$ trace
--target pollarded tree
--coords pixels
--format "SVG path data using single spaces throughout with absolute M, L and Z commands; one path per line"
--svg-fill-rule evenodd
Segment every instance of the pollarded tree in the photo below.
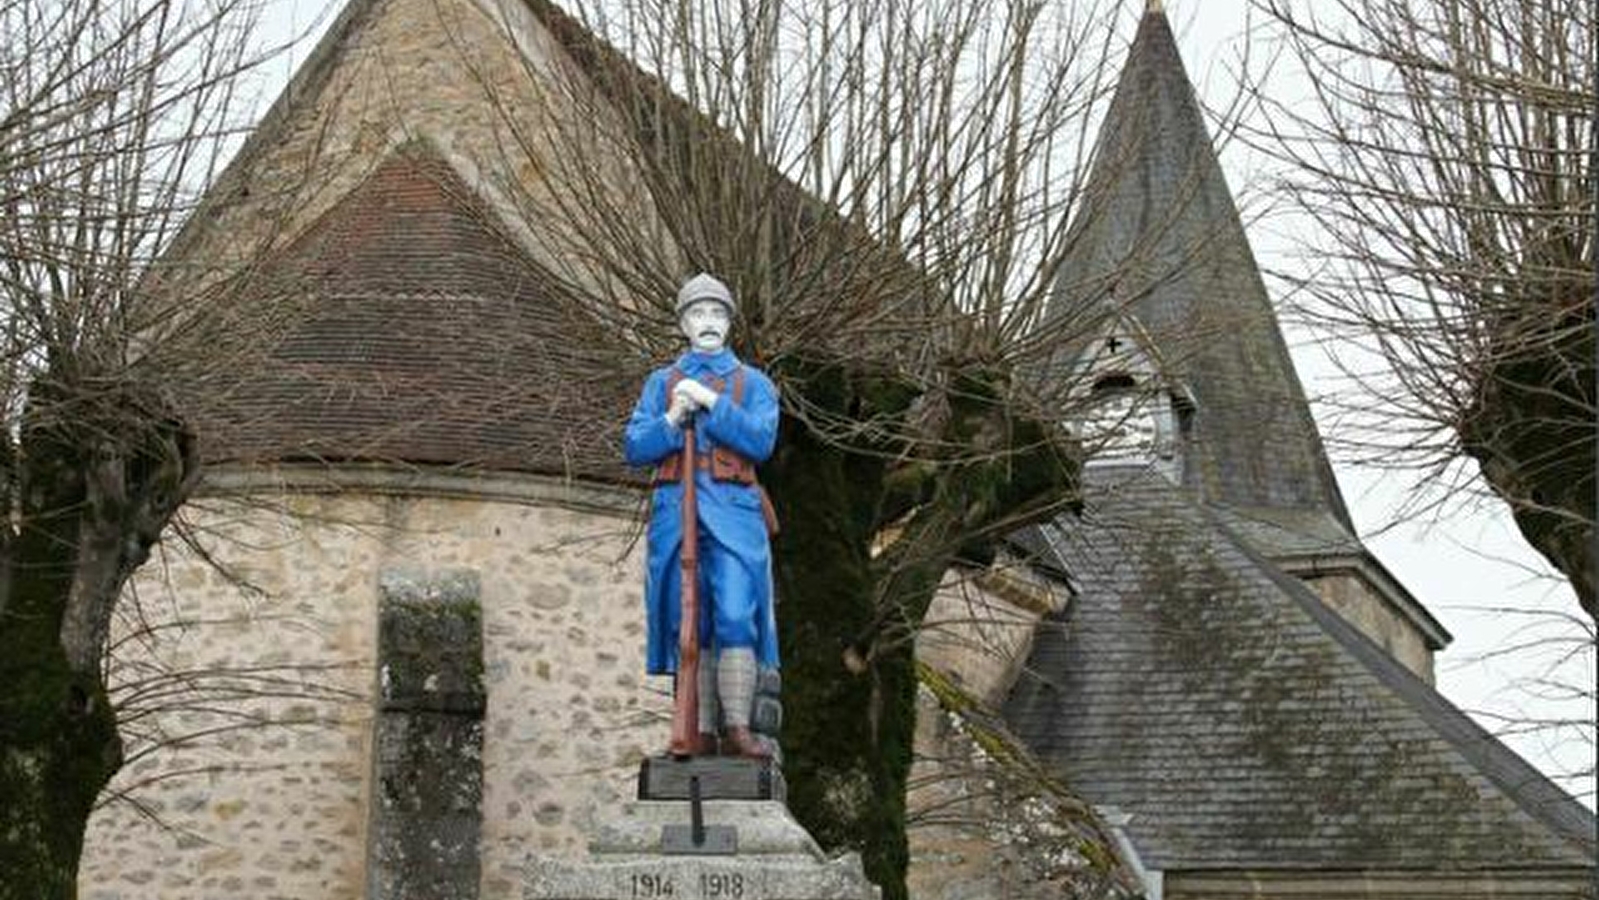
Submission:
M 196 340 L 214 344 L 192 312 L 220 296 L 215 277 L 185 279 L 193 289 L 169 289 L 149 268 L 193 207 L 234 132 L 240 79 L 260 58 L 247 43 L 258 5 L 254 0 L 135 0 L 110 4 L 79 0 L 0 0 L 0 314 L 0 497 L 5 517 L 0 533 L 0 729 L 0 897 L 73 897 L 85 824 L 99 792 L 123 762 L 123 748 L 104 678 L 107 646 L 122 590 L 198 480 L 200 460 L 192 433 L 165 389 L 180 369 L 237 362 L 192 354 Z
M 1066 320 L 1044 316 L 1086 170 L 1083 157 L 1119 56 L 1109 10 L 1034 2 L 839 0 L 752 4 L 633 0 L 578 5 L 576 20 L 536 0 L 529 4 L 572 56 L 579 76 L 550 78 L 532 62 L 528 79 L 549 92 L 535 120 L 495 88 L 500 72 L 477 73 L 501 113 L 508 172 L 536 172 L 535 180 L 496 185 L 536 228 L 566 297 L 624 337 L 613 348 L 616 371 L 638 371 L 676 352 L 670 297 L 687 273 L 711 270 L 731 283 L 740 301 L 739 352 L 771 372 L 782 390 L 784 414 L 778 452 L 761 471 L 783 521 L 775 552 L 784 665 L 784 742 L 791 808 L 825 847 L 858 849 L 887 896 L 904 896 L 905 790 L 914 736 L 914 635 L 940 581 L 954 563 L 985 560 L 1004 533 L 1058 513 L 1073 501 L 1078 452 L 1058 426 L 1068 385 L 1038 377 L 1078 335 Z
M 1599 13 L 1589 0 L 1345 0 L 1335 4 L 1261 0 L 1314 89 L 1314 103 L 1273 108 L 1269 145 L 1290 164 L 1283 190 L 1314 226 L 1308 249 L 1327 264 L 1301 281 L 1311 317 L 1376 353 L 1350 361 L 1365 392 L 1364 450 L 1381 465 L 1419 465 L 1439 477 L 1461 460 L 1475 461 L 1488 488 L 1508 504 L 1524 537 L 1570 580 L 1588 617 L 1599 616 L 1595 598 L 1595 158 Z

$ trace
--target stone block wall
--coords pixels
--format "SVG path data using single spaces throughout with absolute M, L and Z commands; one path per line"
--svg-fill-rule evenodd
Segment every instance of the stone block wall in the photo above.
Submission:
M 1396 611 L 1356 573 L 1302 576 L 1303 581 L 1332 609 L 1419 677 L 1431 685 L 1435 680 L 1433 654 L 1423 637 L 1413 625 Z
M 472 569 L 429 574 L 397 569 L 379 574 L 378 713 L 375 726 L 374 783 L 368 861 L 368 900 L 471 900 L 478 896 L 483 785 L 482 754 L 485 701 L 479 577 Z
M 331 524 L 336 505 L 283 498 L 245 504 L 198 500 L 185 515 L 217 556 L 218 566 L 207 565 L 168 540 L 143 569 L 121 606 L 109 677 L 129 755 L 89 823 L 80 874 L 80 895 L 88 900 L 149 898 L 358 896 L 364 879 L 365 811 L 369 762 L 373 590 L 366 578 L 377 566 L 379 547 L 355 530 Z
M 174 548 L 142 572 L 135 590 L 148 641 L 123 636 L 115 676 L 132 696 L 159 666 L 223 677 L 229 672 L 271 675 L 255 696 L 214 696 L 198 708 L 153 709 L 131 725 L 132 733 L 173 737 L 220 727 L 230 729 L 149 750 L 131 761 L 112 786 L 127 799 L 109 802 L 91 821 L 79 887 L 85 900 L 181 899 L 239 895 L 258 900 L 313 900 L 366 897 L 373 840 L 374 773 L 381 757 L 374 737 L 380 712 L 379 609 L 385 580 L 400 571 L 426 578 L 474 573 L 481 607 L 482 685 L 479 897 L 519 897 L 521 863 L 528 852 L 578 857 L 598 814 L 633 796 L 638 761 L 665 741 L 670 707 L 665 686 L 643 677 L 642 548 L 635 523 L 638 493 L 576 487 L 534 478 L 481 479 L 389 473 L 338 493 L 258 492 L 241 499 L 204 498 L 188 510 L 214 557 L 249 585 L 234 584 L 214 566 Z
M 936 669 L 985 706 L 996 710 L 1010 691 L 1031 649 L 1036 626 L 1042 616 L 1063 608 L 1067 592 L 1063 585 L 1046 581 L 1021 562 L 1001 556 L 992 567 L 982 571 L 952 571 L 945 576 L 917 636 L 917 658 Z

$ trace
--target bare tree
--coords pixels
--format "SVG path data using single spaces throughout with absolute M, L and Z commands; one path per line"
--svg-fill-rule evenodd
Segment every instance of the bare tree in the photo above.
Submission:
M 1534 754 L 1541 750 L 1546 761 L 1539 764 L 1574 796 L 1593 802 L 1597 750 L 1593 711 L 1599 695 L 1593 676 L 1593 659 L 1599 636 L 1595 622 L 1579 612 L 1522 605 L 1518 607 L 1484 607 L 1479 612 L 1492 615 L 1500 627 L 1497 645 L 1471 662 L 1492 666 L 1504 661 L 1507 669 L 1523 673 L 1506 680 L 1505 689 L 1484 700 L 1484 706 L 1467 708 L 1473 717 L 1506 740 L 1521 739 Z
M 150 267 L 188 216 L 237 134 L 241 78 L 264 56 L 250 50 L 257 0 L 130 0 L 110 4 L 81 0 L 0 0 L 0 382 L 0 493 L 6 518 L 0 533 L 0 792 L 0 897 L 73 897 L 84 827 L 97 796 L 125 759 L 105 678 L 108 643 L 123 588 L 196 484 L 200 469 L 196 441 L 167 388 L 179 368 L 196 364 L 197 310 L 225 294 L 216 278 L 157 279 Z
M 983 562 L 1004 533 L 1058 513 L 1073 502 L 1078 450 L 1059 426 L 1070 385 L 1039 377 L 1084 332 L 1083 320 L 1044 316 L 1085 175 L 1095 125 L 1121 55 L 1110 24 L 1115 5 L 875 0 L 739 3 L 640 0 L 576 4 L 575 18 L 536 0 L 532 7 L 579 67 L 575 77 L 553 77 L 530 61 L 528 80 L 548 93 L 530 116 L 489 70 L 476 73 L 501 114 L 506 171 L 538 176 L 496 185 L 531 223 L 570 305 L 613 329 L 614 370 L 635 377 L 676 350 L 669 299 L 684 276 L 712 270 L 732 284 L 740 302 L 739 352 L 772 372 L 782 391 L 784 414 L 778 452 L 761 472 L 783 522 L 775 549 L 785 684 L 784 744 L 792 810 L 826 848 L 861 850 L 871 876 L 893 898 L 904 894 L 906 789 L 915 716 L 914 636 L 942 576 L 955 561 Z
M 1510 506 L 1522 535 L 1570 580 L 1588 617 L 1599 615 L 1595 599 L 1595 171 L 1599 14 L 1588 0 L 1344 0 L 1332 5 L 1260 0 L 1315 90 L 1308 105 L 1272 105 L 1262 143 L 1290 165 L 1282 190 L 1312 224 L 1306 249 L 1326 264 L 1295 278 L 1311 320 L 1354 342 L 1345 367 L 1359 388 L 1356 444 L 1368 460 L 1384 466 L 1418 466 L 1429 485 L 1450 482 L 1462 461 L 1475 462 L 1487 487 Z

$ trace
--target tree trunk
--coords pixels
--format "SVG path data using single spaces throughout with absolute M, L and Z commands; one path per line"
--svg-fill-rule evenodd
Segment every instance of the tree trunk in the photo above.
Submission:
M 97 664 L 84 671 L 74 667 L 60 637 L 78 562 L 81 518 L 87 505 L 81 459 L 74 446 L 37 435 L 26 441 L 14 482 L 22 495 L 21 529 L 8 541 L 6 605 L 0 627 L 0 769 L 0 900 L 74 898 L 84 832 L 96 797 L 121 764 L 122 747 Z
M 1518 474 L 1522 467 L 1486 453 L 1476 454 L 1484 476 L 1495 492 L 1509 503 L 1518 529 L 1526 540 L 1557 570 L 1568 578 L 1584 611 L 1592 620 L 1599 622 L 1599 601 L 1596 597 L 1595 549 L 1596 537 L 1593 525 L 1594 482 L 1592 475 L 1579 471 L 1585 464 L 1591 474 L 1594 458 L 1591 435 L 1587 454 L 1577 453 L 1550 468 L 1558 469 L 1534 480 Z
M 4 683 L 6 698 L 0 702 L 0 854 L 0 900 L 55 900 L 76 897 L 76 881 L 84 834 L 96 797 L 120 766 L 122 755 L 114 716 L 99 680 L 72 672 L 54 635 L 12 618 L 0 634 L 0 683 Z
M 1548 297 L 1535 294 L 1500 324 L 1500 343 L 1482 375 L 1474 406 L 1461 424 L 1462 444 L 1480 465 L 1485 481 L 1510 505 L 1520 532 L 1554 567 L 1568 577 L 1586 614 L 1599 622 L 1599 603 L 1596 599 L 1595 520 L 1596 476 L 1595 306 L 1589 286 L 1578 283 Z
M 773 550 L 784 680 L 784 770 L 790 784 L 789 806 L 798 819 L 827 851 L 854 850 L 862 854 L 868 877 L 883 888 L 885 900 L 903 899 L 906 852 L 904 828 L 904 781 L 909 762 L 909 729 L 900 728 L 901 721 L 912 721 L 913 709 L 883 711 L 898 691 L 892 667 L 853 674 L 844 667 L 844 651 L 871 624 L 875 613 L 871 547 L 876 531 L 876 501 L 882 490 L 884 464 L 880 459 L 849 453 L 823 442 L 785 416 L 777 452 L 761 473 L 778 509 L 782 527 Z
M 850 452 L 821 439 L 785 416 L 777 454 L 761 471 L 783 521 L 774 551 L 784 672 L 784 768 L 790 784 L 789 807 L 825 849 L 860 851 L 868 877 L 882 888 L 885 900 L 906 898 L 906 786 L 913 758 L 916 711 L 915 633 L 946 570 L 960 557 L 984 553 L 1006 530 L 1059 509 L 1073 482 L 1073 471 L 1041 424 L 1012 422 L 992 385 L 962 384 L 956 392 L 969 400 L 957 403 L 936 444 L 980 451 L 974 461 L 904 465 L 890 478 L 889 454 Z M 890 386 L 855 383 L 834 368 L 804 378 L 807 402 L 858 420 L 903 414 L 912 395 Z M 874 558 L 872 551 L 883 527 L 913 509 L 896 544 Z
M 132 380 L 107 378 L 84 383 L 41 379 L 33 384 L 18 444 L 3 436 L 5 495 L 10 501 L 3 529 L 0 598 L 0 900 L 57 900 L 74 897 L 85 830 L 97 796 L 122 764 L 122 746 L 103 680 L 103 659 L 113 612 L 125 584 L 199 478 L 199 458 L 193 436 L 170 414 L 158 391 Z

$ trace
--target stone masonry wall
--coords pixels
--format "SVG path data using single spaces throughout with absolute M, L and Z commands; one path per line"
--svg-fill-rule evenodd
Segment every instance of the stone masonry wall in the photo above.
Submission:
M 519 867 L 527 852 L 580 856 L 597 814 L 633 794 L 638 761 L 665 740 L 669 702 L 663 687 L 643 678 L 640 542 L 634 541 L 637 493 L 573 487 L 534 478 L 419 478 L 395 473 L 343 494 L 257 493 L 244 500 L 203 499 L 188 510 L 217 560 L 252 585 L 244 589 L 195 556 L 173 548 L 140 575 L 135 595 L 153 641 L 124 640 L 117 654 L 124 698 L 148 691 L 157 664 L 223 679 L 256 673 L 254 700 L 223 692 L 206 698 L 205 709 L 153 709 L 129 726 L 130 733 L 178 735 L 220 726 L 245 725 L 134 757 L 112 786 L 127 798 L 109 803 L 91 820 L 80 884 L 85 900 L 249 896 L 253 900 L 359 898 L 366 892 L 374 719 L 378 706 L 375 661 L 379 588 L 387 573 L 475 573 L 479 580 L 487 707 L 483 722 L 481 897 L 519 897 Z
M 918 660 L 939 670 L 956 686 L 987 708 L 998 709 L 1008 694 L 1032 648 L 1036 626 L 1042 616 L 1062 609 L 1066 601 L 1067 591 L 1061 584 L 1047 582 L 1023 563 L 1001 556 L 992 567 L 980 572 L 953 570 L 945 575 L 918 633 L 916 649 Z
M 476 571 L 468 569 L 421 575 L 399 569 L 380 574 L 377 671 L 380 697 L 374 732 L 373 800 L 369 805 L 368 900 L 471 900 L 479 895 L 480 870 L 483 722 L 486 706 L 480 584 Z
M 205 539 L 227 570 L 209 566 L 165 541 L 124 598 L 109 679 L 129 754 L 89 824 L 80 875 L 80 895 L 88 900 L 151 898 L 356 896 L 361 891 L 369 740 L 374 572 L 383 547 L 352 529 L 313 519 L 356 510 L 310 498 L 286 498 L 259 506 L 197 501 L 185 513 L 201 532 L 226 532 L 226 539 Z
M 1356 574 L 1304 576 L 1305 583 L 1331 608 L 1427 683 L 1434 683 L 1433 654 L 1417 629 L 1395 611 Z

